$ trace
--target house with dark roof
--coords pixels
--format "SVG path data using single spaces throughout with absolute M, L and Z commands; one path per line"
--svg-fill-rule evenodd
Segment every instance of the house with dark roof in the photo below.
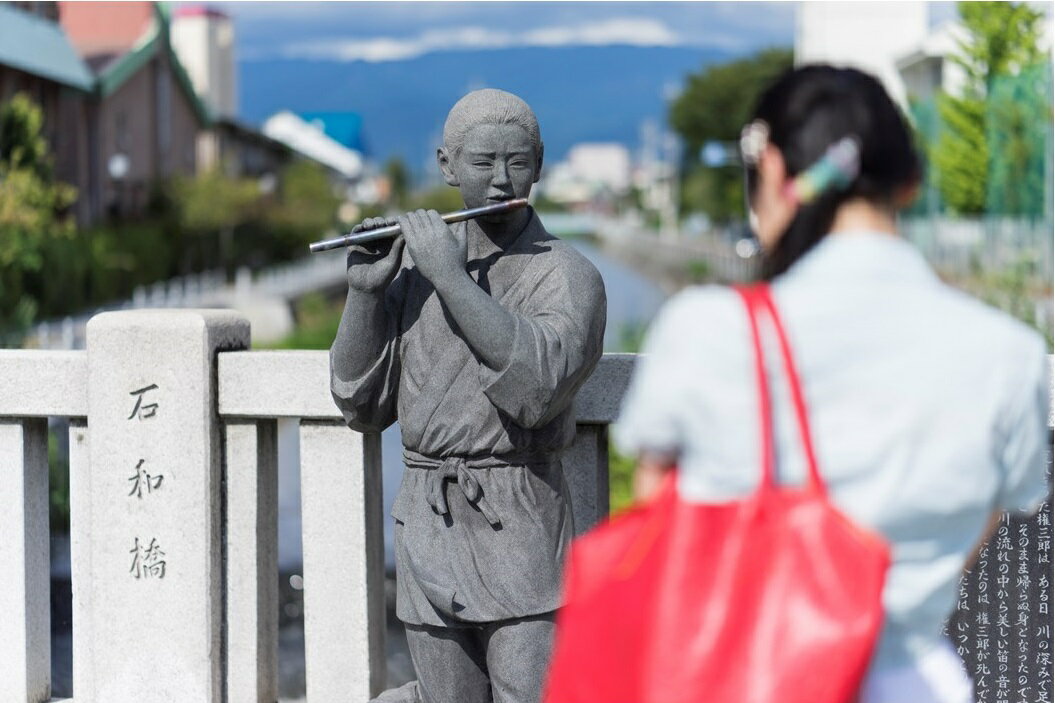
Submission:
M 0 2 L 0 104 L 22 91 L 42 107 L 45 133 L 55 158 L 56 176 L 79 190 L 74 210 L 79 225 L 91 224 L 108 215 L 133 216 L 144 211 L 154 185 L 169 178 L 219 167 L 229 176 L 260 178 L 263 187 L 269 187 L 292 160 L 309 158 L 332 170 L 327 154 L 314 158 L 235 119 L 212 110 L 201 96 L 209 94 L 211 83 L 195 86 L 173 45 L 169 14 L 164 4 L 149 2 Z M 233 52 L 218 54 L 208 43 L 207 38 L 181 47 L 192 66 L 211 68 L 196 74 L 199 82 L 213 73 L 233 73 Z M 314 116 L 350 144 L 359 145 L 359 116 L 329 114 Z M 223 16 L 211 9 L 205 13 L 216 22 Z
M 147 204 L 153 184 L 179 174 L 192 175 L 196 170 L 196 146 L 198 133 L 210 124 L 210 114 L 196 93 L 171 44 L 169 36 L 169 20 L 164 5 L 148 2 L 59 2 L 59 21 L 71 44 L 94 77 L 89 130 L 91 176 L 87 193 L 80 194 L 87 199 L 91 221 L 107 213 L 127 215 L 141 212 Z
M 7 102 L 16 94 L 24 93 L 42 108 L 44 133 L 54 154 L 56 176 L 61 180 L 76 186 L 82 194 L 89 184 L 88 102 L 94 88 L 94 77 L 56 22 L 57 5 L 41 3 L 0 3 L 0 104 Z M 87 201 L 77 203 L 75 210 L 78 220 L 83 222 L 89 219 Z

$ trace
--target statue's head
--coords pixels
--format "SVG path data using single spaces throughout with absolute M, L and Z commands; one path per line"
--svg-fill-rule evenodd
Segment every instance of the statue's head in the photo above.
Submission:
M 494 89 L 485 89 L 469 93 L 457 102 L 451 110 L 444 125 L 444 145 L 437 152 L 439 167 L 447 184 L 458 187 L 467 207 L 478 207 L 513 198 L 527 198 L 533 184 L 538 182 L 541 172 L 543 149 L 537 118 L 526 102 L 511 93 Z

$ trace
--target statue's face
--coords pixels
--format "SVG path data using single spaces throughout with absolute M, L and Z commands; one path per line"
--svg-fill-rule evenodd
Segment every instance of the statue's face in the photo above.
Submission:
M 527 198 L 533 184 L 538 181 L 542 162 L 527 132 L 521 126 L 510 124 L 481 124 L 469 129 L 460 151 L 455 154 L 441 153 L 440 164 L 448 183 L 458 187 L 468 208 L 480 207 L 515 198 Z

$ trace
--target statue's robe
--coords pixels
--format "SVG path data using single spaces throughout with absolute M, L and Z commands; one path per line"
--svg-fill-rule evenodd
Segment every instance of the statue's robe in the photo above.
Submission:
M 574 439 L 573 397 L 601 357 L 607 304 L 602 280 L 593 265 L 571 246 L 547 233 L 535 213 L 511 247 L 484 259 L 467 262 L 469 274 L 516 320 L 505 367 L 493 369 L 471 349 L 430 282 L 420 274 L 405 251 L 402 268 L 385 292 L 385 350 L 359 378 L 330 377 L 333 395 L 350 428 L 375 433 L 399 419 L 406 469 L 394 507 L 398 618 L 411 625 L 458 626 L 550 613 L 560 605 L 560 572 L 573 531 L 570 501 L 559 455 Z

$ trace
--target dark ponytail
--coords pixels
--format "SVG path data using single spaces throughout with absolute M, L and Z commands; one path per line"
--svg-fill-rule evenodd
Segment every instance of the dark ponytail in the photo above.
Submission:
M 766 123 L 770 142 L 782 152 L 789 178 L 797 175 L 821 159 L 829 147 L 844 137 L 854 137 L 860 149 L 860 171 L 845 188 L 829 188 L 807 203 L 803 204 L 773 250 L 763 257 L 762 278 L 770 279 L 785 272 L 829 232 L 839 206 L 851 198 L 864 198 L 880 206 L 893 206 L 900 192 L 916 183 L 920 176 L 920 163 L 913 147 L 910 132 L 899 110 L 875 78 L 856 69 L 813 65 L 790 70 L 762 94 L 753 117 Z M 756 173 L 748 170 L 748 189 L 752 194 L 756 184 Z

